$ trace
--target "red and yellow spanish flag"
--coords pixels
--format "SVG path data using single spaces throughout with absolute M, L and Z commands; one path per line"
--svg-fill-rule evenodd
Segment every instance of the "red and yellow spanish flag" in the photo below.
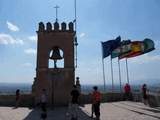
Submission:
M 144 52 L 144 45 L 142 41 L 134 41 L 130 43 L 131 45 L 131 51 L 127 53 L 123 54 L 120 55 L 119 58 L 120 59 L 134 57 L 140 55 Z

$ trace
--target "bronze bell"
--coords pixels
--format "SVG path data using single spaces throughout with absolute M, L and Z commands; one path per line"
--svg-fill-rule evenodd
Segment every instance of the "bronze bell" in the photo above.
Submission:
M 57 47 L 53 47 L 52 50 L 53 51 L 51 56 L 50 59 L 55 60 L 59 60 L 63 58 L 60 54 L 60 49 Z
M 56 46 L 57 47 L 53 47 L 52 50 L 52 54 L 50 58 L 50 59 L 54 60 L 54 68 L 57 68 L 57 63 L 56 65 L 57 61 L 58 60 L 59 60 L 63 58 L 60 54 L 60 49 Z

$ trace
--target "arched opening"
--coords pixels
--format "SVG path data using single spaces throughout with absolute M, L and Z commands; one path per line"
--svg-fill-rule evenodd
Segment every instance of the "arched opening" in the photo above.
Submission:
M 63 50 L 58 47 L 59 46 L 55 46 L 51 48 L 53 49 L 50 50 L 49 57 L 49 68 L 64 68 L 64 63 Z

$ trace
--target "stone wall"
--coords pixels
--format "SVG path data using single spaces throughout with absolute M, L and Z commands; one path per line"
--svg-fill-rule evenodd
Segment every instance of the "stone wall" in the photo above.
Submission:
M 150 106 L 153 107 L 160 107 L 160 93 L 151 93 L 150 91 L 148 98 L 149 102 L 148 100 Z
M 121 93 L 103 93 L 102 96 L 102 102 L 106 102 L 121 101 L 123 100 L 123 94 Z M 35 105 L 34 102 L 34 96 L 33 98 L 32 94 L 23 94 L 22 93 L 21 98 L 20 106 L 27 107 L 33 107 Z M 0 95 L 0 106 L 15 106 L 15 97 L 17 96 L 13 95 Z M 149 94 L 149 105 L 152 107 L 160 107 L 160 94 L 150 93 Z M 91 98 L 91 94 L 82 94 L 80 97 L 80 103 L 83 104 L 90 104 L 92 103 Z M 133 93 L 133 101 L 137 102 L 141 102 L 142 101 L 142 97 L 140 93 Z
M 102 96 L 102 102 L 112 102 L 119 101 L 123 101 L 123 93 L 103 93 Z M 150 93 L 148 95 L 148 102 L 151 107 L 160 107 L 160 94 Z M 91 98 L 91 94 L 83 94 L 82 96 L 81 94 L 80 101 L 82 104 L 88 104 L 92 103 Z M 141 102 L 143 101 L 141 93 L 137 92 L 136 92 L 132 94 L 133 98 L 133 101 L 136 102 Z
M 118 101 L 122 101 L 123 99 L 123 94 L 121 93 L 102 93 L 102 102 L 109 102 Z M 83 94 L 82 96 L 81 94 L 80 101 L 82 104 L 87 104 L 92 103 L 91 98 L 91 94 Z
M 0 106 L 15 106 L 15 102 L 17 101 L 15 101 L 16 97 L 15 95 L 0 95 Z M 30 94 L 22 94 L 20 98 L 20 105 L 18 106 L 29 107 L 30 107 L 34 105 L 33 101 L 34 103 L 34 99 L 32 95 Z

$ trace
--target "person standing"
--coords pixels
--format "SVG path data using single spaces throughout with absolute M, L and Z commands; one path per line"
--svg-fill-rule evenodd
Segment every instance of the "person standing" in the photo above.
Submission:
M 80 94 L 81 92 L 81 87 L 79 77 L 76 77 L 76 85 L 77 89 L 79 92 Z
M 124 87 L 124 100 L 131 100 L 132 98 L 131 88 L 129 84 L 127 82 Z
M 93 104 L 93 108 L 92 108 L 94 111 L 96 118 L 96 120 L 100 120 L 100 106 L 101 98 L 101 94 L 98 90 L 98 87 L 96 86 L 93 87 L 94 90 L 92 94 L 92 99 L 93 103 L 91 104 Z
M 46 89 L 42 89 L 41 100 L 41 107 L 42 113 L 41 114 L 41 118 L 44 120 L 47 118 L 47 108 L 46 110 L 47 100 Z
M 19 107 L 20 99 L 20 90 L 18 88 L 16 91 L 16 103 L 15 108 L 18 108 Z
M 78 99 L 79 105 L 82 105 L 81 92 L 81 86 L 80 82 L 79 77 L 76 77 L 76 85 L 75 83 L 77 90 L 78 90 L 80 95 Z
M 148 103 L 147 88 L 147 86 L 148 85 L 144 84 L 142 86 L 142 95 L 144 104 L 147 105 Z
M 80 94 L 78 90 L 77 89 L 76 84 L 75 86 L 74 84 L 73 89 L 70 94 L 71 94 L 72 98 L 71 103 L 71 118 L 72 116 L 71 120 L 77 120 L 78 118 L 78 101 Z

